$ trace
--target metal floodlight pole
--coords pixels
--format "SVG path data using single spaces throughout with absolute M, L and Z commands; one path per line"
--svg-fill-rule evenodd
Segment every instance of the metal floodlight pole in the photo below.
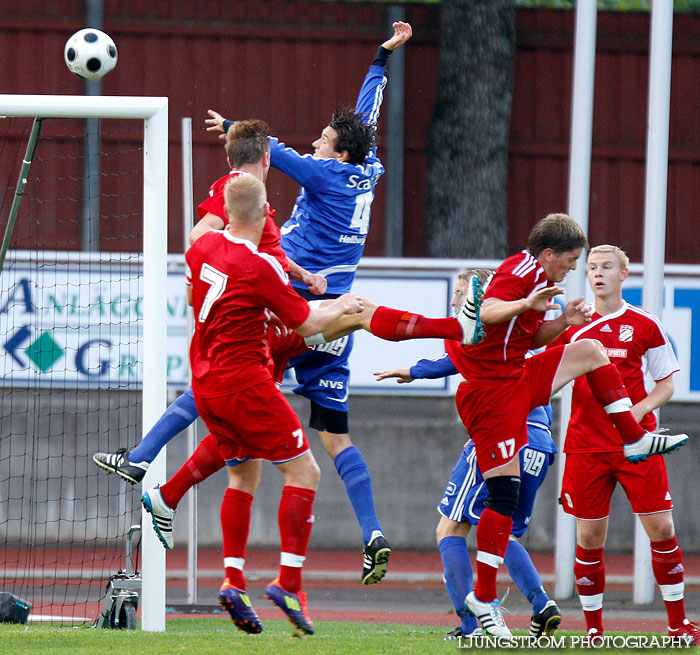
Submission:
M 661 319 L 663 306 L 668 155 L 673 16 L 673 0 L 654 0 L 652 4 L 649 73 L 647 151 L 645 189 L 643 308 Z M 638 517 L 635 521 L 634 571 L 633 600 L 639 604 L 651 604 L 654 599 L 654 580 L 651 563 L 650 541 Z
M 568 197 L 568 211 L 586 233 L 588 227 L 593 109 L 597 11 L 596 0 L 579 0 L 576 7 L 573 86 Z M 570 598 L 574 591 L 575 521 L 561 509 L 557 508 L 556 520 L 555 565 L 555 589 L 554 594 L 556 598 Z M 557 475 L 560 484 L 563 473 L 565 460 L 563 449 L 570 414 L 571 398 L 571 385 L 567 385 L 562 394 L 560 413 L 559 455 L 557 466 Z M 585 253 L 575 270 L 568 275 L 566 299 L 570 300 L 585 295 Z
M 186 252 L 189 246 L 189 236 L 194 224 L 193 213 L 192 147 L 192 120 L 189 116 L 181 120 L 182 142 L 182 160 L 184 251 Z M 188 549 L 187 554 L 188 586 L 187 603 L 193 605 L 197 603 L 198 558 L 197 553 L 198 546 L 197 493 L 198 486 L 194 485 L 188 495 Z M 197 420 L 187 428 L 188 456 L 193 454 L 198 445 Z M 194 328 L 194 321 L 192 311 L 187 311 L 187 334 L 191 335 Z M 188 364 L 188 379 L 191 378 L 191 372 Z
M 392 54 L 390 65 L 391 69 L 391 78 L 387 87 L 386 158 L 385 245 L 385 255 L 400 258 L 403 254 L 403 244 L 404 222 L 403 216 L 404 138 L 405 55 L 405 48 L 400 48 Z M 406 17 L 405 8 L 399 5 L 390 5 L 387 9 L 388 22 L 404 21 Z
M 83 251 L 90 252 L 96 252 L 100 250 L 101 175 L 101 167 L 100 118 L 86 118 L 84 122 L 85 138 L 83 149 L 84 154 L 82 188 L 83 186 L 83 200 L 81 210 L 81 246 Z M 85 6 L 85 25 L 99 30 L 103 30 L 104 18 L 104 5 L 103 0 L 87 0 Z M 85 80 L 83 87 L 86 96 L 100 96 L 102 92 L 102 80 Z

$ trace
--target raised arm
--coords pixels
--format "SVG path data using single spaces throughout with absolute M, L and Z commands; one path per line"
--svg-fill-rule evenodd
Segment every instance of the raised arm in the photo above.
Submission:
M 412 29 L 409 23 L 398 21 L 393 24 L 394 33 L 389 39 L 382 43 L 372 64 L 378 66 L 385 68 L 390 53 L 396 50 L 408 41 L 412 35 Z M 221 132 L 219 138 L 225 139 L 225 131 L 231 122 L 226 119 L 219 113 L 211 109 L 207 111 L 209 118 L 205 122 L 207 131 Z M 357 109 L 364 111 L 367 107 L 369 96 L 365 89 L 364 84 L 358 97 L 357 105 Z M 368 86 L 375 87 L 381 80 L 375 81 Z M 372 99 L 369 105 L 374 104 Z
M 223 116 L 214 110 L 208 109 L 207 111 L 209 118 L 205 119 L 205 123 L 207 131 L 220 132 L 219 139 L 226 140 L 226 131 L 223 123 L 231 123 L 231 121 L 227 121 Z
M 394 34 L 380 46 L 390 51 L 395 51 L 409 40 L 412 35 L 412 29 L 409 23 L 398 21 L 393 23 Z
M 384 73 L 390 55 L 410 39 L 412 35 L 412 28 L 408 23 L 402 22 L 393 22 L 394 34 L 379 46 L 359 93 L 356 103 L 355 110 L 363 115 L 365 122 L 372 124 L 377 122 L 383 98 L 383 90 L 386 84 Z

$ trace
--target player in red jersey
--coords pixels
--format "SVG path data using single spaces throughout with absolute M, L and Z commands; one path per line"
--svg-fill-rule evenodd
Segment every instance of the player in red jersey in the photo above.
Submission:
M 359 298 L 349 293 L 319 308 L 313 308 L 295 293 L 278 261 L 257 249 L 266 219 L 266 197 L 264 184 L 249 174 L 230 179 L 225 187 L 226 207 L 230 222 L 224 231 L 210 231 L 199 238 L 187 253 L 189 291 L 196 321 L 190 352 L 194 394 L 199 412 L 219 446 L 219 451 L 234 473 L 221 508 L 226 576 L 219 600 L 226 607 L 238 627 L 252 633 L 263 629 L 247 595 L 243 568 L 253 495 L 240 487 L 241 472 L 248 468 L 259 471 L 256 459 L 268 459 L 280 469 L 286 479 L 278 512 L 282 551 L 279 577 L 266 587 L 266 594 L 303 632 L 313 633 L 301 589 L 301 568 L 305 558 L 313 520 L 312 507 L 320 473 L 299 420 L 275 384 L 270 373 L 266 328 L 269 307 L 285 325 L 305 337 L 318 331 L 343 314 L 362 310 Z
M 477 347 L 465 347 L 453 341 L 446 341 L 447 354 L 467 382 L 460 386 L 456 398 L 459 413 L 475 446 L 478 464 L 488 489 L 488 501 L 477 528 L 477 583 L 473 592 L 467 594 L 466 607 L 479 619 L 486 633 L 510 637 L 496 598 L 496 574 L 504 556 L 512 526 L 512 514 L 517 504 L 520 484 L 519 451 L 527 445 L 526 416 L 532 408 L 549 403 L 550 396 L 572 379 L 586 374 L 594 397 L 618 429 L 628 458 L 643 459 L 651 454 L 669 452 L 687 441 L 687 435 L 671 436 L 648 433 L 639 425 L 630 411 L 631 403 L 619 373 L 598 341 L 585 340 L 551 349 L 526 359 L 527 351 L 550 343 L 569 326 L 587 324 L 592 313 L 582 297 L 566 304 L 562 314 L 554 320 L 544 321 L 544 311 L 557 307 L 550 299 L 564 291 L 554 283 L 561 282 L 569 271 L 575 269 L 577 260 L 587 243 L 585 235 L 576 222 L 565 214 L 552 214 L 538 222 L 530 233 L 526 250 L 505 260 L 498 268 L 485 291 L 480 316 L 487 334 Z
M 619 433 L 595 399 L 586 378 L 581 376 L 574 383 L 572 410 L 565 443 L 566 460 L 561 493 L 561 503 L 565 511 L 577 519 L 577 548 L 574 568 L 577 587 L 585 617 L 589 636 L 601 636 L 603 631 L 602 611 L 605 576 L 603 553 L 609 518 L 610 500 L 616 484 L 620 483 L 651 541 L 653 571 L 667 609 L 670 636 L 688 636 L 700 646 L 700 632 L 686 617 L 684 605 L 684 572 L 681 551 L 676 541 L 667 473 L 664 458 L 654 457 L 633 465 L 625 458 Z M 604 245 L 590 249 L 587 260 L 587 276 L 595 297 L 595 312 L 589 324 L 570 328 L 551 345 L 594 339 L 601 343 L 611 360 L 618 368 L 633 404 L 630 412 L 646 430 L 656 430 L 656 418 L 652 412 L 670 400 L 674 390 L 673 374 L 679 370 L 677 358 L 660 321 L 654 316 L 625 302 L 622 297 L 622 284 L 629 274 L 627 255 L 616 246 Z M 654 381 L 654 386 L 647 392 L 644 380 L 645 369 Z

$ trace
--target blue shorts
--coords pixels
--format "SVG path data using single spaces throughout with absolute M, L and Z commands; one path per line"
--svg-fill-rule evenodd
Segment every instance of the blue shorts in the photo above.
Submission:
M 328 343 L 315 346 L 311 349 L 290 359 L 289 365 L 295 369 L 295 373 L 298 384 L 292 391 L 297 394 L 305 397 L 324 408 L 348 413 L 348 389 L 350 373 L 348 361 L 354 342 L 354 335 L 350 334 Z
M 488 494 L 486 486 L 476 461 L 476 454 L 473 442 L 469 441 L 453 470 L 443 497 L 437 508 L 439 513 L 447 518 L 457 522 L 467 522 L 473 525 L 478 524 L 479 518 L 484 509 Z M 533 449 L 529 446 L 520 450 L 521 483 L 518 503 L 513 516 L 512 534 L 516 537 L 522 536 L 528 527 L 537 491 L 544 480 L 549 466 L 554 460 L 554 454 Z

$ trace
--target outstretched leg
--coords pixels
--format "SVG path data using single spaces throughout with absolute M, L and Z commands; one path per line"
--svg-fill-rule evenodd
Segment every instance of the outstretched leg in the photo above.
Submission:
M 337 434 L 326 431 L 319 431 L 320 437 L 327 451 L 333 460 L 336 469 L 345 486 L 346 492 L 360 526 L 364 545 L 362 579 L 363 584 L 373 584 L 383 579 L 387 570 L 391 549 L 384 535 L 376 513 L 370 472 L 360 450 L 352 444 L 349 433 Z
M 173 532 L 173 524 L 178 505 L 183 496 L 190 488 L 224 467 L 225 463 L 219 452 L 218 444 L 213 435 L 209 434 L 201 442 L 193 454 L 173 476 L 164 484 L 148 490 L 142 495 L 142 502 L 146 510 L 151 514 L 154 530 L 166 549 L 172 549 L 174 545 Z M 259 460 L 251 463 L 240 471 L 239 476 L 256 468 L 258 478 L 261 466 Z M 249 493 L 253 494 L 257 483 L 256 479 Z M 243 482 L 239 482 L 239 488 L 244 489 Z
M 393 341 L 427 338 L 436 338 L 460 341 L 467 346 L 479 343 L 484 338 L 484 330 L 479 315 L 483 294 L 481 283 L 477 275 L 472 275 L 469 281 L 466 293 L 454 317 L 440 318 L 429 318 L 419 314 L 377 305 L 370 300 L 363 299 L 365 310 L 357 315 L 342 317 L 323 332 L 307 340 L 308 345 L 320 344 L 330 342 L 359 329 L 363 329 L 382 339 Z
M 164 501 L 175 510 L 186 492 L 196 484 L 206 479 L 225 466 L 225 460 L 220 456 L 217 439 L 209 433 L 201 442 L 192 455 L 170 479 L 159 487 Z M 259 461 L 256 466 L 260 467 Z
M 191 388 L 188 389 L 176 399 L 146 435 L 138 446 L 129 452 L 124 449 L 120 449 L 113 453 L 98 452 L 93 455 L 93 460 L 97 465 L 111 473 L 115 473 L 132 484 L 136 484 L 142 480 L 150 464 L 166 444 L 174 437 L 194 422 L 199 417 Z
M 544 589 L 541 578 L 528 552 L 518 541 L 511 539 L 508 544 L 504 558 L 504 562 L 514 583 L 531 604 L 532 612 L 530 634 L 535 637 L 539 637 L 543 635 L 550 636 L 554 633 L 561 623 L 561 613 L 555 602 L 549 598 Z
M 363 584 L 373 584 L 382 579 L 386 572 L 391 549 L 383 534 L 375 509 L 370 472 L 362 455 L 350 439 L 348 421 L 348 394 L 349 368 L 347 364 L 353 342 L 353 334 L 334 341 L 326 347 L 318 347 L 292 359 L 290 363 L 294 367 L 298 384 L 294 392 L 307 397 L 311 402 L 310 427 L 318 430 L 322 442 L 345 486 L 347 494 L 361 528 L 364 547 L 362 578 Z

